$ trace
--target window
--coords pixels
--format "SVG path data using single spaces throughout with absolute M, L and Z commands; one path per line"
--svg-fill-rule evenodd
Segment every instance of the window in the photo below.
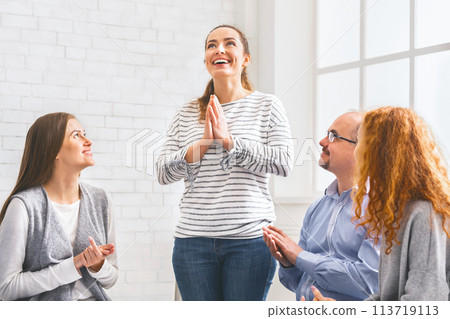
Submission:
M 450 0 L 318 0 L 315 10 L 316 14 L 316 34 L 315 97 L 313 102 L 315 111 L 315 138 L 317 142 L 324 137 L 324 132 L 336 117 L 350 109 L 367 110 L 378 106 L 391 105 L 409 107 L 415 110 L 430 126 L 447 160 L 450 153 L 450 126 L 447 122 L 450 118 L 450 35 L 450 20 L 447 15 L 450 10 Z M 317 166 L 315 170 L 315 190 L 321 193 L 334 177 Z

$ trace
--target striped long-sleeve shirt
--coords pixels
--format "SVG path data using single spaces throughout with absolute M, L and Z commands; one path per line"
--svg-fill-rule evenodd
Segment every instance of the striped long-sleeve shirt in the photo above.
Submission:
M 168 130 L 166 140 L 156 164 L 159 184 L 169 184 L 184 179 L 185 189 L 180 204 L 180 216 L 176 229 L 175 237 L 184 238 L 189 237 L 236 238 L 242 239 L 262 236 L 261 228 L 275 221 L 274 209 L 268 187 L 269 174 L 287 176 L 293 166 L 293 145 L 286 113 L 280 101 L 272 95 L 255 91 L 244 98 L 222 105 L 234 146 L 229 152 L 216 143 L 209 148 L 200 161 L 190 164 L 184 160 L 184 156 L 191 145 L 202 138 L 205 124 L 198 121 L 198 105 L 195 100 L 181 108 L 175 116 Z

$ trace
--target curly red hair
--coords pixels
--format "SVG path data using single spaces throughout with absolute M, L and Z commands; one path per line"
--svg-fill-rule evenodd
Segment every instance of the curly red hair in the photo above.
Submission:
M 409 200 L 426 200 L 432 203 L 434 210 L 443 217 L 442 226 L 448 237 L 450 235 L 446 226 L 450 216 L 450 184 L 447 169 L 447 165 L 438 147 L 430 130 L 421 118 L 410 109 L 397 107 L 383 107 L 367 112 L 361 126 L 359 143 L 356 153 L 355 183 L 357 186 L 353 192 L 355 207 L 355 219 L 359 222 L 358 226 L 367 228 L 368 236 L 377 242 L 382 235 L 386 244 L 386 254 L 390 253 L 394 242 L 399 244 L 396 233 L 400 226 L 404 207 Z M 363 199 L 368 192 L 369 200 L 363 217 Z

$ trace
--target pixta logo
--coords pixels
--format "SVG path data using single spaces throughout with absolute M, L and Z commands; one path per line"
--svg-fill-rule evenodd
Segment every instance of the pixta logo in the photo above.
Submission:
M 129 138 L 126 143 L 126 166 L 135 168 L 139 171 L 154 176 L 154 169 L 158 154 L 164 142 L 165 135 L 160 132 L 154 131 L 146 128 Z

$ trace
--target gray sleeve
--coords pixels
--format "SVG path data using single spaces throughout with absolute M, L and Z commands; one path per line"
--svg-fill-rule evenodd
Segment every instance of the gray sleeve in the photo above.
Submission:
M 447 244 L 448 238 L 442 227 L 442 218 L 437 214 L 433 210 L 430 203 L 422 202 L 411 216 L 410 226 L 409 230 L 410 232 L 407 255 L 409 272 L 408 270 L 407 281 L 405 285 L 404 294 L 400 296 L 400 300 L 448 300 L 449 292 L 449 286 L 446 280 L 446 266 Z

